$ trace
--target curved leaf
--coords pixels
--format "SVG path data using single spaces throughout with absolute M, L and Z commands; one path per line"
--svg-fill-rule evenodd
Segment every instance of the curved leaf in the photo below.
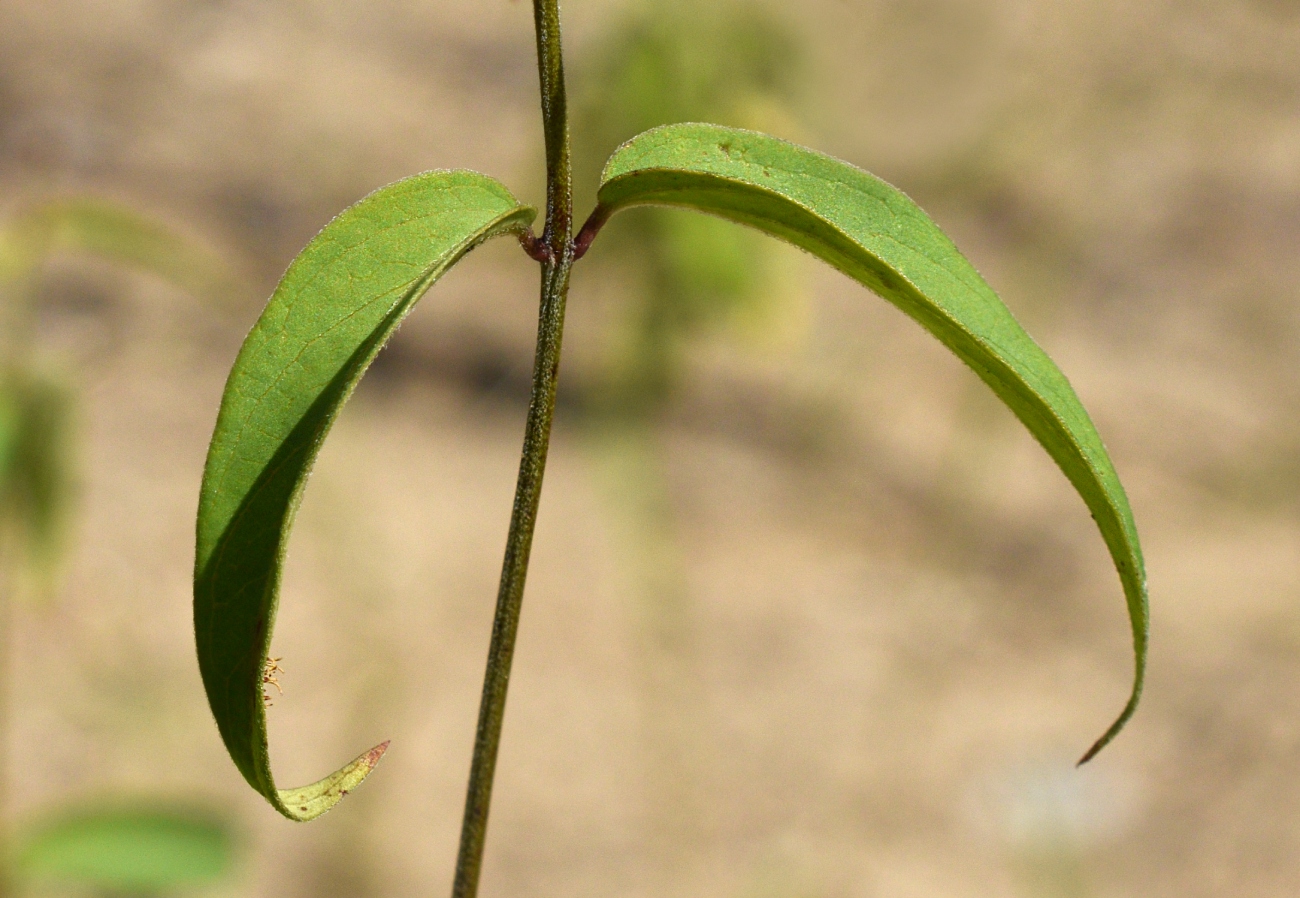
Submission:
M 245 342 L 227 382 L 204 473 L 197 523 L 194 611 L 198 659 L 209 702 L 230 755 L 245 778 L 283 814 L 298 821 L 318 817 L 365 778 L 387 746 L 377 746 L 327 778 L 301 789 L 277 790 L 270 770 L 263 685 L 287 540 L 308 472 L 336 415 L 373 358 L 421 295 L 471 248 L 496 235 L 525 230 L 536 215 L 495 180 L 474 172 L 441 171 L 422 174 L 384 187 L 340 214 L 306 247 L 289 268 Z
M 91 810 L 79 809 L 49 820 L 21 835 L 15 867 L 24 879 L 43 882 L 74 883 L 113 893 L 151 894 L 210 884 L 227 875 L 234 856 L 234 838 L 228 821 L 197 810 L 144 806 Z
M 932 333 L 985 381 L 1047 450 L 1084 500 L 1097 523 L 1120 576 L 1127 601 L 1135 653 L 1135 674 L 1131 695 L 1122 713 L 1079 762 L 1088 760 L 1117 734 L 1136 709 L 1144 681 L 1149 617 L 1144 567 L 1134 520 L 1122 486 L 1096 430 L 1067 379 L 1022 328 L 980 275 L 922 210 L 900 191 L 849 163 L 762 134 L 712 125 L 681 124 L 652 129 L 632 139 L 614 153 L 604 171 L 594 223 L 631 204 L 657 204 L 691 208 L 715 214 L 782 238 L 815 255 L 889 300 Z
M 207 249 L 162 224 L 123 205 L 105 199 L 74 196 L 45 202 L 25 210 L 0 230 L 0 283 L 23 280 L 55 253 L 72 251 L 92 253 L 154 274 L 199 297 L 224 298 L 237 288 L 226 266 Z

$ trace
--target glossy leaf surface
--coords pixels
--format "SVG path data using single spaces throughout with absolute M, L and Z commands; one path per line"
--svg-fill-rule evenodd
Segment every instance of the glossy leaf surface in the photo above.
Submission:
M 598 197 L 602 215 L 639 203 L 698 209 L 750 226 L 786 240 L 820 258 L 887 299 L 932 333 L 985 381 L 1048 451 L 1083 499 L 1097 523 L 1120 576 L 1127 602 L 1135 654 L 1135 675 L 1131 695 L 1120 716 L 1082 758 L 1088 760 L 1117 734 L 1136 709 L 1144 680 L 1148 633 L 1148 608 L 1144 567 L 1136 528 L 1125 492 L 1092 422 L 1065 376 L 1023 329 L 998 297 L 931 219 L 901 191 L 844 161 L 761 134 L 713 125 L 683 124 L 652 129 L 622 145 L 607 162 Z
M 263 684 L 287 539 L 307 476 L 329 427 L 369 364 L 421 295 L 466 252 L 492 236 L 525 230 L 536 215 L 494 180 L 471 171 L 425 173 L 382 188 L 340 214 L 306 247 L 289 268 L 245 342 L 227 382 L 205 469 L 198 514 L 194 606 L 198 659 L 209 702 L 231 757 L 250 784 L 290 819 L 309 820 L 326 811 L 367 776 L 387 747 L 381 744 L 321 781 L 298 789 L 277 790 L 270 769 Z

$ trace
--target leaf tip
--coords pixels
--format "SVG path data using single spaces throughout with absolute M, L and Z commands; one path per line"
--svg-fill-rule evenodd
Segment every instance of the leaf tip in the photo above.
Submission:
M 389 740 L 372 748 L 329 776 L 311 785 L 295 789 L 279 790 L 273 793 L 272 804 L 284 815 L 297 822 L 306 822 L 320 816 L 332 808 L 366 779 L 384 755 L 390 744 Z
M 1142 692 L 1143 682 L 1142 671 L 1139 667 L 1139 674 L 1132 693 L 1125 707 L 1119 716 L 1103 734 L 1085 753 L 1076 764 L 1076 768 L 1086 764 L 1111 742 L 1127 724 L 1136 710 Z
M 391 740 L 385 740 L 385 741 L 371 749 L 365 754 L 363 762 L 368 769 L 372 771 L 386 752 L 390 745 Z

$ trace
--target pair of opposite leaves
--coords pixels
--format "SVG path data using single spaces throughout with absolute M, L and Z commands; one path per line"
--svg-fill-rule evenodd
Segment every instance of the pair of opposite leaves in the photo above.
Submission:
M 324 813 L 368 775 L 388 744 L 378 746 L 319 782 L 296 789 L 277 790 L 271 773 L 262 688 L 287 540 L 309 469 L 339 410 L 376 354 L 421 295 L 467 251 L 494 236 L 525 233 L 536 215 L 493 179 L 474 172 L 436 170 L 383 187 L 336 217 L 294 260 L 244 344 L 227 382 L 205 469 L 198 513 L 194 608 L 198 657 L 208 699 L 231 758 L 249 783 L 285 816 L 304 821 Z M 1142 556 L 1128 500 L 1095 428 L 1064 375 L 1024 331 L 988 285 L 925 213 L 897 189 L 845 162 L 765 135 L 712 125 L 684 124 L 651 129 L 620 147 L 605 166 L 597 199 L 601 215 L 637 204 L 671 205 L 708 212 L 783 238 L 827 262 L 890 301 L 932 333 L 979 375 L 1049 452 L 1083 499 L 1101 531 L 1123 584 L 1133 634 L 1135 671 L 1132 693 L 1120 716 L 1084 756 L 1085 761 L 1109 742 L 1133 714 L 1141 692 L 1147 651 L 1148 608 Z

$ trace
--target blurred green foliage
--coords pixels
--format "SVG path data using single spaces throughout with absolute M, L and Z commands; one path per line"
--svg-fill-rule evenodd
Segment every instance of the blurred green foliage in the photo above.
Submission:
M 68 197 L 34 204 L 15 214 L 0 227 L 0 401 L 0 559 L 12 588 L 15 563 L 39 583 L 47 583 L 60 557 L 74 476 L 71 464 L 74 391 L 67 377 L 61 375 L 40 356 L 37 330 L 39 277 L 51 258 L 64 253 L 90 254 L 156 275 L 197 296 L 218 301 L 232 293 L 233 283 L 226 268 L 214 255 L 165 226 L 119 203 L 92 197 Z
M 641 680 L 647 726 L 655 749 L 647 759 L 646 776 L 665 800 L 655 804 L 653 829 L 670 843 L 690 840 L 703 829 L 692 731 L 680 721 L 703 713 L 698 706 L 694 601 L 684 566 L 676 509 L 669 490 L 668 467 L 654 419 L 685 379 L 686 350 L 698 337 L 768 322 L 783 299 L 780 268 L 790 256 L 776 242 L 726 221 L 662 207 L 631 210 L 603 231 L 592 259 L 619 269 L 614 280 L 628 288 L 618 307 L 595 394 L 586 409 L 594 415 L 591 437 L 609 506 L 617 516 L 621 548 L 631 582 L 634 616 L 647 660 Z M 574 105 L 572 133 L 578 208 L 593 204 L 602 165 L 620 144 L 657 125 L 687 121 L 714 121 L 796 137 L 794 114 L 804 65 L 795 32 L 768 7 L 741 0 L 703 3 L 668 0 L 634 4 L 584 52 L 574 83 L 586 89 Z
M 0 231 L 0 287 L 27 307 L 31 302 L 32 283 L 48 260 L 57 253 L 72 252 L 88 253 L 157 275 L 196 296 L 217 298 L 233 286 L 227 267 L 214 255 L 165 225 L 116 202 L 90 197 L 69 197 L 36 204 L 13 216 Z
M 795 99 L 802 69 L 800 51 L 791 29 L 764 6 L 743 2 L 703 4 L 671 0 L 637 5 L 588 54 L 580 82 L 591 87 L 574 107 L 574 163 L 578 184 L 597 184 L 600 165 L 620 143 L 656 125 L 687 121 L 709 121 L 782 133 L 793 129 L 788 108 Z M 697 334 L 722 327 L 737 315 L 754 315 L 773 302 L 774 267 L 779 259 L 770 240 L 720 220 L 664 209 L 644 209 L 627 215 L 601 238 L 601 254 L 629 272 L 637 290 L 629 299 L 610 356 L 601 412 L 637 416 L 652 412 L 670 395 L 679 377 L 682 348 Z
M 162 277 L 198 297 L 216 299 L 230 295 L 233 284 L 224 266 L 213 255 L 168 228 L 124 206 L 96 198 L 73 197 L 32 205 L 0 225 L 0 616 L 7 622 L 23 574 L 47 589 L 62 553 L 74 480 L 72 412 L 75 394 L 71 381 L 41 357 L 38 327 L 39 279 L 49 259 L 64 252 L 90 254 Z M 232 862 L 232 829 L 227 821 L 192 809 L 179 810 L 142 802 L 132 806 L 76 810 L 59 814 L 19 835 L 11 867 L 2 878 L 37 887 L 55 883 L 78 885 L 98 894 L 146 896 L 211 882 L 224 875 Z M 7 692 L 6 668 L 0 663 L 0 692 Z M 0 641 L 8 641 L 8 629 L 0 627 Z
M 73 477 L 71 466 L 71 392 L 67 384 L 41 371 L 15 366 L 0 383 L 0 525 L 6 541 L 22 552 L 36 575 L 49 575 L 62 552 L 66 515 Z
M 160 805 L 142 804 L 89 810 L 79 809 L 49 818 L 19 836 L 15 865 L 16 876 L 24 883 L 81 886 L 100 894 L 147 896 L 210 884 L 227 875 L 233 863 L 235 840 L 228 820 L 194 808 L 169 808 Z

